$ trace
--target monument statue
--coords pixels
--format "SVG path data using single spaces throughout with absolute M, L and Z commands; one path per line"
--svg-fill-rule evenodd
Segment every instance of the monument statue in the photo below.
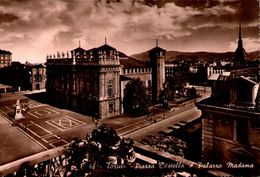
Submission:
M 19 98 L 16 102 L 14 114 L 14 120 L 25 118 L 24 117 L 22 113 L 22 107 L 20 103 L 20 102 Z

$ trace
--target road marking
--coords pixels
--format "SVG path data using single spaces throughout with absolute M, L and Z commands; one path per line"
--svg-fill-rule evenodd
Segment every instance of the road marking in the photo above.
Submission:
M 1 109 L 0 108 L 1 113 L 6 115 L 7 116 L 9 115 Z
M 55 109 L 46 108 L 46 109 L 51 111 L 57 114 L 60 114 L 60 112 L 53 110 Z
M 17 129 L 18 129 L 22 132 L 27 136 L 33 140 L 34 141 L 41 146 L 46 150 L 50 149 L 48 148 L 34 138 L 26 132 L 20 128 L 18 126 Z M 30 130 L 29 129 L 29 131 L 30 131 Z
M 60 112 L 58 112 L 52 109 L 48 108 L 42 108 L 44 109 L 36 110 L 35 110 L 28 112 L 27 113 L 34 117 L 36 117 L 38 119 L 44 118 L 50 116 L 57 115 L 55 114 L 60 114 Z
M 40 132 L 37 133 L 37 128 L 36 130 L 32 130 L 36 127 L 32 127 L 32 126 L 25 129 L 27 129 L 35 135 L 40 138 L 42 138 L 42 137 L 53 133 L 51 132 L 37 124 L 33 124 L 41 130 L 43 130 L 43 133 L 46 133 L 44 135 L 40 135 Z
M 69 116 L 65 116 L 52 120 L 44 121 L 48 124 L 62 131 L 64 131 L 77 127 L 81 125 L 86 124 L 86 123 L 79 120 L 73 118 Z
M 118 133 L 119 134 L 122 136 L 126 135 L 135 131 L 139 130 L 141 128 L 151 125 L 151 122 L 141 122 L 143 123 L 138 125 L 143 125 L 141 127 L 139 126 L 134 125 L 135 127 L 130 128 L 132 129 L 127 129 L 123 131 L 122 132 L 122 128 L 120 131 L 116 130 Z
M 31 99 L 28 103 L 27 101 L 27 106 L 30 108 L 34 108 L 39 107 L 44 105 L 35 101 L 31 101 Z
M 50 145 L 56 147 L 61 146 L 68 143 L 68 142 L 62 139 L 59 140 L 55 142 L 51 143 L 50 144 Z M 56 145 L 55 146 L 55 144 L 56 144 Z
M 37 126 L 50 134 L 51 134 L 53 133 L 43 127 L 37 124 L 34 124 Z
M 50 143 L 54 142 L 58 140 L 60 140 L 60 138 L 56 135 L 53 134 L 49 136 L 42 139 L 46 142 L 49 143 Z
M 49 134 L 47 134 L 42 136 L 38 134 L 37 135 L 37 131 L 34 131 L 29 128 L 31 127 L 27 128 L 25 129 L 27 130 L 37 137 L 39 138 L 48 144 L 53 147 L 57 147 L 54 144 L 54 143 L 62 141 L 66 143 L 63 144 L 66 144 L 67 142 L 51 132 L 43 127 L 30 121 L 31 122 L 40 129 L 43 130 Z M 54 137 L 56 139 L 51 139 Z M 48 138 L 50 139 L 48 142 Z M 36 141 L 38 142 L 37 139 Z
M 7 110 L 12 111 L 14 111 L 14 109 L 9 108 L 11 107 L 5 106 L 4 106 Z
M 25 129 L 31 132 L 31 133 L 40 138 L 42 137 L 40 136 L 36 133 L 33 131 L 29 129 L 31 128 L 27 128 Z
M 39 117 L 29 112 L 26 113 L 29 114 L 32 116 L 37 118 L 38 120 L 39 118 Z

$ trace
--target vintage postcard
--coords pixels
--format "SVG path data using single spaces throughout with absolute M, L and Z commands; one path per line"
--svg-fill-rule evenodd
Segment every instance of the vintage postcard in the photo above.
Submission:
M 56 176 L 60 177 L 85 176 L 143 176 L 152 177 L 249 176 L 260 176 L 260 86 L 259 39 L 260 1 L 256 0 L 40 0 L 0 0 L 0 146 L 0 176 L 8 177 L 33 176 Z

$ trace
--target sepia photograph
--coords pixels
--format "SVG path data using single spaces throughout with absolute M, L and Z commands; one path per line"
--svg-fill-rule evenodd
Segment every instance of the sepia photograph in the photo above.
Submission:
M 0 0 L 0 176 L 5 177 L 201 177 L 260 176 L 260 20 L 260 0 Z

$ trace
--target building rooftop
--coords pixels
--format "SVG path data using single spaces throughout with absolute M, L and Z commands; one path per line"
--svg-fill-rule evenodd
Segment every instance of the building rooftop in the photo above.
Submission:
M 149 67 L 148 62 L 141 61 L 130 57 L 129 57 L 122 59 L 120 57 L 120 64 L 123 65 L 124 68 L 144 68 Z
M 79 53 L 84 52 L 86 51 L 86 50 L 80 47 L 77 48 L 72 50 L 71 52 L 75 51 L 76 52 L 81 52 Z
M 12 54 L 10 51 L 2 50 L 0 48 L 0 54 Z
M 128 56 L 122 52 L 118 51 L 113 47 L 110 46 L 106 44 L 105 44 L 101 46 L 96 48 L 93 48 L 86 50 L 80 47 L 79 47 L 75 49 L 71 50 L 71 55 L 70 57 L 68 53 L 65 57 L 65 55 L 62 51 L 61 55 L 58 51 L 57 56 L 53 55 L 47 55 L 47 62 L 50 63 L 62 64 L 63 63 L 72 64 L 73 62 L 72 58 L 76 58 L 76 63 L 80 64 L 84 64 L 90 62 L 95 62 L 93 61 L 99 62 L 96 60 L 102 59 L 107 57 L 110 58 L 109 61 L 111 65 L 112 63 L 111 59 L 116 59 L 115 62 L 118 62 L 118 58 L 120 63 L 125 68 L 144 68 L 149 67 L 148 62 L 141 61 L 134 58 Z
M 212 94 L 210 98 L 200 102 L 199 103 L 200 106 L 201 104 L 215 107 L 229 108 L 232 109 L 249 111 L 254 112 L 260 112 L 260 93 L 259 82 L 248 76 L 239 75 L 238 73 L 226 72 L 220 75 L 215 83 L 215 85 L 212 89 Z
M 259 101 L 257 103 L 255 107 L 253 108 L 245 106 L 240 105 L 228 104 L 223 104 L 216 101 L 215 97 L 211 97 L 196 103 L 196 106 L 200 108 L 201 107 L 206 107 L 210 109 L 213 109 L 219 112 L 219 109 L 224 110 L 221 112 L 229 112 L 231 115 L 231 112 L 240 112 L 239 115 L 240 116 L 241 116 L 250 114 L 255 115 L 251 117 L 259 119 L 260 117 L 260 106 L 257 106 L 260 104 Z

